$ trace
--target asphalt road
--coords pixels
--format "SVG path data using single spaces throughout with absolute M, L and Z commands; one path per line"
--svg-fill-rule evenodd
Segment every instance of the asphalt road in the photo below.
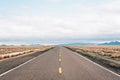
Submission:
M 0 76 L 0 80 L 120 80 L 120 76 L 117 75 L 97 65 L 85 58 L 79 55 L 77 55 L 77 53 L 71 51 L 63 47 L 57 47 L 55 48 L 50 50 L 25 63 L 22 65 L 9 71 L 8 72 L 1 75 Z
M 0 60 L 0 74 L 1 74 L 13 68 L 18 66 L 23 63 L 33 58 L 38 56 L 44 52 L 49 50 L 50 49 L 40 52 L 42 51 L 38 52 L 33 53 L 35 52 L 28 54 L 22 55 L 18 57 L 9 58 L 4 60 Z

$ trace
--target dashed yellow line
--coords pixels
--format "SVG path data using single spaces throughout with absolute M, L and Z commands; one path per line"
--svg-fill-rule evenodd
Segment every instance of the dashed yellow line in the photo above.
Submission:
M 62 75 L 62 68 L 60 66 L 58 70 L 60 75 L 61 73 Z
M 63 61 L 61 60 L 63 59 L 59 58 L 59 62 Z
M 62 74 L 62 67 L 59 67 L 58 70 L 59 74 Z M 59 52 L 59 62 L 61 62 L 62 61 L 61 56 L 60 50 Z

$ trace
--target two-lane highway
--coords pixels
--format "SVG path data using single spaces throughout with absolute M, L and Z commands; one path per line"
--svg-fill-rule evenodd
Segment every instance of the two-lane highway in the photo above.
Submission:
M 109 71 L 99 66 L 98 66 L 92 62 L 91 62 L 85 58 L 81 56 L 77 55 L 77 53 L 71 51 L 63 47 L 57 47 L 55 48 L 50 50 L 44 53 L 20 66 L 11 70 L 6 73 L 4 73 L 1 75 L 0 76 L 0 80 L 120 80 L 120 76 Z

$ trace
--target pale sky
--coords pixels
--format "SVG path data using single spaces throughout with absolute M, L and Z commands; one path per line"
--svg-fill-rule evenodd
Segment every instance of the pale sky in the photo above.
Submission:
M 13 42 L 28 43 L 26 42 L 32 43 L 36 43 L 43 42 L 46 44 L 50 42 L 52 45 L 52 41 L 53 43 L 62 42 L 66 42 L 87 41 L 104 41 L 119 40 L 120 38 L 120 0 L 0 0 L 0 43 L 8 43 Z

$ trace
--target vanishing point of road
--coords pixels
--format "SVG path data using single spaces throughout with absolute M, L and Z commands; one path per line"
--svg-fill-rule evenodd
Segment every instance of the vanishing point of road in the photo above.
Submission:
M 0 80 L 120 80 L 120 76 L 102 67 L 101 67 L 93 62 L 82 56 L 63 47 L 58 47 L 54 48 L 26 62 L 25 63 L 18 66 L 17 67 L 10 70 L 0 75 Z

